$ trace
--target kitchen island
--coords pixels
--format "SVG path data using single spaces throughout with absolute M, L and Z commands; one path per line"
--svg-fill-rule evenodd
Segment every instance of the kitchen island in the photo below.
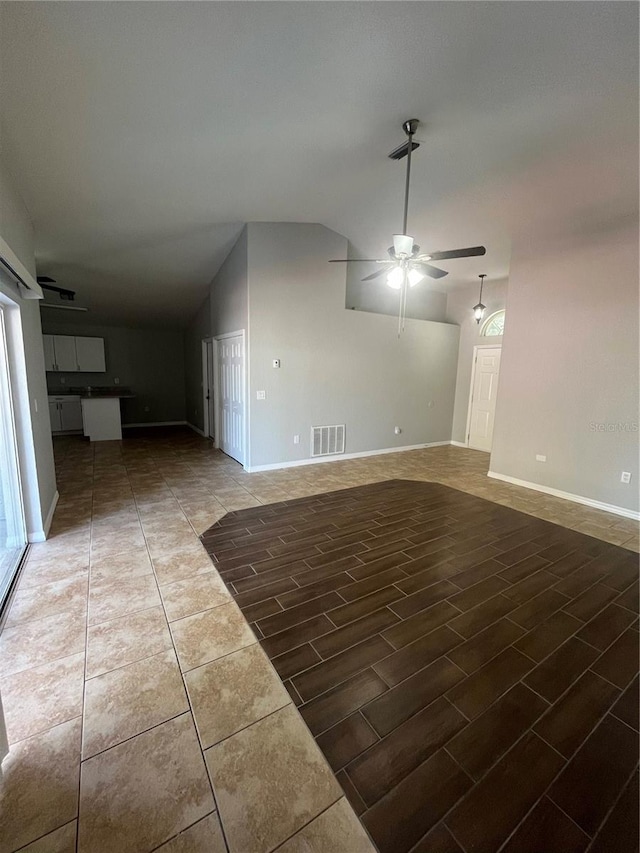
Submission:
M 60 388 L 55 396 L 49 396 L 50 419 L 53 433 L 78 432 L 82 429 L 83 434 L 92 441 L 122 440 L 122 436 L 120 400 L 125 399 L 132 399 L 136 396 L 129 389 L 111 386 L 88 387 Z
M 92 441 L 121 440 L 122 436 L 120 405 L 120 397 L 108 396 L 87 396 L 81 398 L 83 426 L 84 435 Z

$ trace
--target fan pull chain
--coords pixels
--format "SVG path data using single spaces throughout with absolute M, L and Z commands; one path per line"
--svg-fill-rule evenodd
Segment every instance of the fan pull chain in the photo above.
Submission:
M 408 288 L 408 273 L 405 267 L 402 287 L 400 295 L 399 317 L 398 330 L 398 338 L 400 338 L 402 332 L 404 332 L 405 327 L 406 311 Z

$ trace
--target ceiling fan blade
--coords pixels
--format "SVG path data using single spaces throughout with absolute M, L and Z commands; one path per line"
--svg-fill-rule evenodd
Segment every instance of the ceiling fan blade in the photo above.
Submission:
M 448 272 L 433 266 L 423 261 L 414 261 L 412 267 L 414 264 L 416 269 L 428 276 L 435 279 L 441 278 L 449 274 Z
M 486 248 L 483 246 L 472 247 L 446 251 L 437 251 L 428 254 L 431 260 L 440 260 L 478 256 L 482 256 L 486 254 Z
M 387 259 L 332 259 L 328 262 L 333 263 L 382 263 L 388 263 Z
M 384 266 L 373 273 L 360 280 L 365 281 L 369 281 L 377 278 L 383 275 L 388 274 L 389 271 L 388 266 Z

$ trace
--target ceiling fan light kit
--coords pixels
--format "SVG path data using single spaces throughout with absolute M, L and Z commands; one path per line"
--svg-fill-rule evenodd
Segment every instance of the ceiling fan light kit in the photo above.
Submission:
M 408 211 L 412 152 L 420 145 L 414 141 L 413 137 L 419 125 L 419 119 L 409 119 L 401 125 L 407 137 L 407 141 L 390 153 L 389 158 L 394 160 L 407 159 L 402 233 L 393 235 L 393 245 L 388 250 L 389 258 L 379 259 L 334 259 L 329 262 L 350 263 L 378 263 L 381 268 L 363 278 L 364 282 L 386 275 L 387 286 L 400 291 L 400 301 L 398 323 L 398 336 L 404 328 L 406 313 L 407 290 L 415 286 L 427 276 L 436 279 L 446 276 L 448 272 L 432 265 L 428 261 L 480 256 L 486 253 L 485 247 L 479 246 L 447 251 L 439 251 L 420 254 L 420 247 L 414 243 L 414 238 L 407 234 Z

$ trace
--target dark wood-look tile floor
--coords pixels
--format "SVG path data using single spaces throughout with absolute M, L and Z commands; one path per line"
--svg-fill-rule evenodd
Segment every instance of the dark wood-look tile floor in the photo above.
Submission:
M 381 853 L 448 851 L 575 853 L 586 850 L 628 853 L 638 849 L 638 554 L 439 484 L 396 480 L 230 513 L 201 538 Z

